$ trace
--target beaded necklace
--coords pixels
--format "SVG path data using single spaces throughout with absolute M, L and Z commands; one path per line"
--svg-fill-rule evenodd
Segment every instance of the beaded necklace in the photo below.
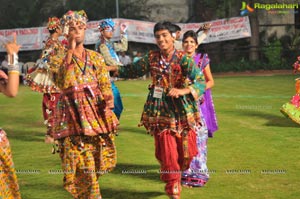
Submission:
M 172 56 L 170 60 L 170 61 L 165 60 L 165 59 L 162 54 L 161 52 L 160 56 L 160 60 L 159 62 L 161 66 L 160 69 L 160 73 L 161 71 L 162 75 L 169 75 L 169 79 L 170 87 L 172 87 L 171 76 L 171 70 L 170 66 L 174 59 L 176 55 L 176 49 L 174 49 Z M 161 77 L 158 77 L 157 81 L 158 83 L 163 79 L 166 86 L 167 84 L 168 86 L 166 78 L 164 80 L 163 77 L 163 76 L 159 76 Z

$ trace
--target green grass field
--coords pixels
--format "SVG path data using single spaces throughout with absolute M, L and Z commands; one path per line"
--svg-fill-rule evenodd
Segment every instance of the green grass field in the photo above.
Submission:
M 279 109 L 283 103 L 287 102 L 294 93 L 294 75 L 277 75 L 279 76 L 233 77 L 216 77 L 213 92 L 220 130 L 208 142 L 208 166 L 211 171 L 209 181 L 205 187 L 192 189 L 182 188 L 182 199 L 254 199 L 277 199 L 282 198 L 295 199 L 300 197 L 300 165 L 299 152 L 300 134 L 299 127 L 280 113 Z M 0 124 L 6 131 L 10 140 L 15 164 L 23 199 L 64 199 L 73 198 L 62 188 L 62 174 L 54 172 L 61 169 L 58 154 L 51 154 L 51 145 L 44 144 L 45 127 L 43 123 L 41 108 L 42 94 L 30 91 L 27 87 L 21 86 L 18 96 L 12 100 L 0 95 Z M 102 194 L 104 199 L 166 199 L 167 197 L 164 193 L 164 184 L 160 181 L 158 172 L 159 165 L 154 156 L 154 146 L 153 137 L 146 134 L 144 127 L 137 127 L 144 102 L 146 98 L 148 81 L 133 80 L 116 82 L 122 96 L 125 108 L 121 118 L 120 133 L 116 140 L 118 155 L 118 163 L 116 169 L 111 173 L 102 176 L 99 180 Z M 142 173 L 126 173 L 126 171 L 133 171 Z

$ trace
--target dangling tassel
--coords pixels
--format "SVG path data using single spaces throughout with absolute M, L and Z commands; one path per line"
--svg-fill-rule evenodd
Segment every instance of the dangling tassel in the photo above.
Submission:
M 58 145 L 59 144 L 53 144 L 52 147 L 52 154 L 59 153 L 60 151 Z

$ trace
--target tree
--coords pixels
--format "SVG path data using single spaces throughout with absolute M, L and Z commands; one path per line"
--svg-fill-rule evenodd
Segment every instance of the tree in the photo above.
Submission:
M 259 59 L 259 54 L 258 50 L 259 46 L 259 28 L 258 15 L 256 9 L 253 15 L 252 13 L 250 16 L 251 34 L 252 36 L 250 38 L 250 45 L 249 60 L 251 61 L 255 61 Z M 255 1 L 251 0 L 250 3 L 253 4 L 254 2 Z
M 215 19 L 235 17 L 240 16 L 240 9 L 242 5 L 240 0 L 229 0 L 225 1 L 221 0 L 212 1 L 208 0 L 194 0 L 193 4 L 195 9 L 192 13 L 192 16 L 190 17 L 191 21 L 199 22 L 215 20 Z M 249 61 L 255 61 L 259 59 L 257 47 L 259 46 L 259 25 L 256 13 L 251 13 L 249 17 L 251 27 L 252 35 L 250 38 L 250 44 L 251 48 L 249 52 Z M 213 44 L 216 49 L 222 49 L 222 43 L 217 44 Z M 254 2 L 251 0 L 250 4 Z
M 65 8 L 65 10 L 85 10 L 88 16 L 89 20 L 99 20 L 105 18 L 112 18 L 116 17 L 116 12 L 115 1 L 111 0 L 100 0 L 102 1 L 94 0 L 67 0 Z
M 54 4 L 52 1 L 34 0 L 19 0 L 9 1 L 1 0 L 0 3 L 1 6 L 0 11 L 0 29 L 20 28 L 29 27 L 34 27 L 44 25 L 48 21 L 48 17 L 55 16 L 60 16 L 63 12 L 63 0 L 56 0 Z
M 129 19 L 148 20 L 149 20 L 149 15 L 151 8 L 151 7 L 147 5 L 147 0 L 127 0 L 129 1 L 124 0 L 122 1 L 120 1 L 120 17 Z

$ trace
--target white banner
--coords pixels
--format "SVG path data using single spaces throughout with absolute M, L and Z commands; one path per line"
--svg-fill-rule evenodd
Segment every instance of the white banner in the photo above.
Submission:
M 41 36 L 42 34 L 42 28 L 38 27 L 40 28 L 30 28 L 18 29 L 14 29 L 0 30 L 0 36 L 3 38 L 5 38 L 6 41 L 12 41 L 13 39 L 13 33 L 16 33 L 17 37 L 17 43 L 22 45 L 21 51 L 22 50 L 38 50 L 42 48 L 43 46 L 43 41 Z M 4 39 L 3 39 L 0 42 L 1 43 L 0 47 L 0 51 L 5 51 L 5 49 L 3 47 Z
M 211 22 L 212 26 L 208 35 L 207 40 L 204 40 L 204 44 L 206 41 L 207 43 L 214 42 L 237 39 L 251 37 L 251 31 L 250 22 L 248 16 L 246 17 L 238 17 L 234 18 L 224 19 L 213 21 Z
M 226 19 L 223 19 L 207 22 L 204 23 L 211 23 L 212 25 L 207 38 L 202 43 L 206 43 L 237 39 L 251 37 L 251 31 L 250 24 L 248 16 L 243 17 L 238 17 Z M 5 30 L 0 30 L 0 43 L 2 43 L 6 40 L 12 40 L 12 33 L 16 32 L 17 36 L 17 42 L 22 45 L 21 51 L 32 50 L 38 50 L 43 48 L 43 42 L 49 36 L 48 30 L 44 27 L 38 27 L 36 28 L 13 29 Z M 128 27 L 127 31 L 128 35 L 128 41 L 138 42 L 143 43 L 155 43 L 153 28 L 155 24 L 154 22 L 148 22 L 136 20 L 132 20 L 119 18 L 120 19 L 113 19 L 116 25 L 115 33 L 112 40 L 119 40 L 120 36 L 119 31 L 120 33 L 119 27 L 121 23 L 125 23 Z M 92 21 L 88 22 L 85 37 L 85 44 L 95 44 L 99 39 L 100 34 L 98 28 L 99 21 Z M 192 30 L 196 31 L 203 23 L 177 23 L 182 29 L 182 34 L 188 30 Z M 1 44 L 0 47 L 0 52 L 4 52 L 5 50 Z

